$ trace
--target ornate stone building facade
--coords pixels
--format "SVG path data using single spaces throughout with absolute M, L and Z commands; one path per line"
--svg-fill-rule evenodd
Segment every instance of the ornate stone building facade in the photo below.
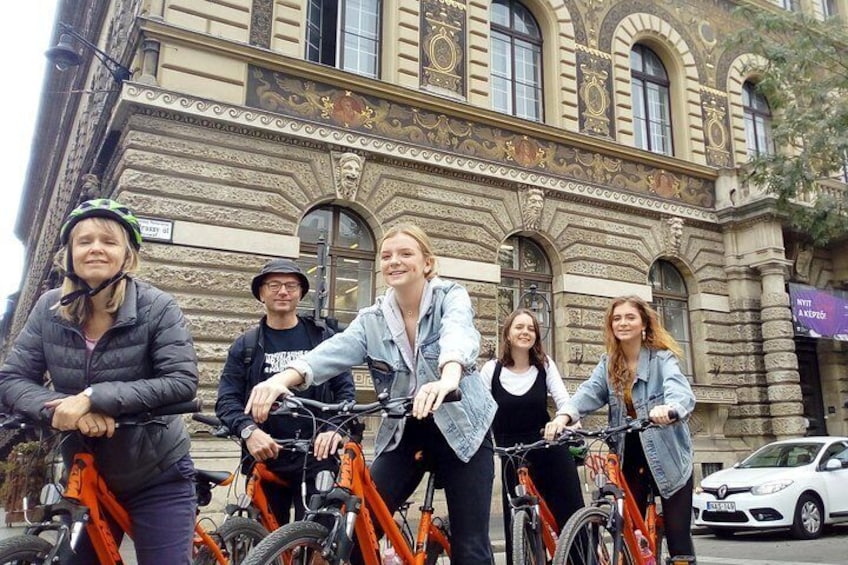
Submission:
M 382 289 L 375 273 L 376 243 L 388 226 L 399 221 L 415 221 L 433 236 L 444 276 L 462 281 L 473 295 L 485 356 L 495 352 L 498 323 L 515 304 L 539 297 L 548 346 L 572 390 L 589 374 L 602 353 L 602 316 L 610 297 L 632 293 L 653 300 L 686 350 L 685 369 L 700 400 L 693 420 L 699 475 L 774 437 L 804 435 L 809 425 L 832 434 L 847 434 L 848 353 L 839 341 L 794 339 L 786 283 L 797 280 L 824 289 L 848 285 L 848 248 L 811 249 L 782 225 L 770 197 L 742 184 L 737 172 L 770 116 L 751 102 L 745 53 L 726 48 L 718 34 L 739 25 L 730 0 L 446 0 L 346 2 L 342 0 L 65 0 L 58 16 L 132 69 L 133 78 L 119 86 L 95 60 L 72 72 L 52 71 L 45 84 L 36 145 L 17 228 L 28 249 L 28 270 L 10 331 L 17 332 L 38 295 L 49 283 L 61 219 L 85 196 L 116 196 L 140 215 L 167 227 L 166 237 L 152 235 L 143 247 L 143 276 L 176 296 L 191 321 L 201 365 L 203 394 L 211 402 L 230 341 L 260 313 L 249 291 L 249 280 L 268 256 L 291 256 L 314 268 L 318 234 L 329 238 L 329 310 L 344 321 Z M 764 10 L 781 9 L 778 2 L 752 0 Z M 802 8 L 821 15 L 820 3 L 809 1 Z M 360 373 L 358 385 L 366 395 L 369 382 Z M 845 0 L 831 5 L 848 14 Z

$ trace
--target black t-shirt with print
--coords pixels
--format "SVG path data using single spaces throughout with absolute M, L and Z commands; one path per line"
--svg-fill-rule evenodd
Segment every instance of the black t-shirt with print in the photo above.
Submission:
M 288 329 L 274 329 L 265 324 L 263 328 L 264 339 L 263 343 L 265 352 L 263 374 L 264 380 L 281 371 L 292 361 L 302 356 L 310 350 L 310 340 L 304 323 L 299 321 L 295 327 Z M 312 421 L 308 418 L 281 417 L 270 417 L 261 427 L 276 439 L 309 438 L 312 434 Z M 284 471 L 295 472 L 303 466 L 303 457 L 290 451 L 282 451 L 276 461 L 267 461 L 269 467 L 279 472 Z M 294 391 L 295 396 L 312 397 L 309 390 L 301 392 Z

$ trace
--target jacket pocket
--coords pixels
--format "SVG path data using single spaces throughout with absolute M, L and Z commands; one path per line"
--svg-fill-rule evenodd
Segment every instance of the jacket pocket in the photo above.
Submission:
M 440 354 L 439 337 L 438 333 L 430 336 L 420 344 L 419 349 L 421 354 L 425 359 L 432 360 L 438 360 Z
M 390 362 L 369 356 L 367 356 L 366 361 L 373 383 L 376 392 L 379 394 L 383 392 L 390 393 L 393 381 L 395 380 L 396 371 L 394 367 Z

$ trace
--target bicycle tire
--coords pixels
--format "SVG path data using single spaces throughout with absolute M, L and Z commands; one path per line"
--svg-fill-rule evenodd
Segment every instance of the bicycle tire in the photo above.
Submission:
M 592 506 L 581 509 L 574 513 L 565 525 L 559 537 L 552 565 L 580 565 L 600 563 L 612 563 L 611 557 L 613 542 L 613 534 L 608 527 L 610 513 L 608 509 Z M 622 544 L 622 554 L 619 562 L 623 565 L 634 565 L 635 562 L 626 545 Z
M 450 563 L 450 557 L 445 547 L 440 543 L 431 538 L 428 540 L 425 552 L 425 565 L 434 565 Z M 450 541 L 450 531 L 448 519 L 436 518 L 440 522 L 436 526 L 445 536 Z
M 513 565 L 544 565 L 546 561 L 545 549 L 542 544 L 540 533 L 534 525 L 531 516 L 527 510 L 520 510 L 513 516 L 512 527 L 512 539 Z
M 268 535 L 267 530 L 255 520 L 239 516 L 229 516 L 214 532 L 210 532 L 210 536 L 218 542 L 224 554 L 228 557 L 229 565 L 239 565 L 244 561 L 251 550 L 263 539 Z M 202 546 L 193 561 L 193 565 L 217 565 L 216 559 L 211 549 L 206 546 Z
M 321 550 L 329 534 L 326 526 L 313 522 L 294 522 L 283 526 L 268 535 L 252 550 L 242 565 L 298 565 L 302 564 L 317 565 L 328 562 L 321 556 Z
M 28 534 L 24 534 L 11 537 L 4 540 L 0 541 L 0 564 L 5 565 L 41 565 L 45 563 L 45 559 L 47 555 L 52 549 L 53 545 L 46 540 L 37 536 Z

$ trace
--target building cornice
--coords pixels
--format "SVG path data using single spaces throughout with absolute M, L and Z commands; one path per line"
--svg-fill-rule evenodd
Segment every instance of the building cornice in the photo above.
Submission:
M 162 21 L 141 17 L 140 25 L 146 37 L 164 42 L 181 43 L 202 50 L 213 50 L 219 55 L 228 56 L 246 63 L 309 81 L 335 85 L 340 88 L 355 89 L 358 94 L 372 96 L 389 101 L 449 115 L 455 120 L 467 120 L 542 140 L 563 144 L 612 157 L 630 161 L 636 159 L 649 166 L 713 182 L 718 176 L 715 168 L 622 145 L 609 140 L 586 135 L 545 124 L 523 120 L 497 112 L 452 99 L 339 70 L 335 68 L 285 56 L 273 51 L 178 27 Z
M 498 183 L 515 183 L 542 187 L 551 198 L 581 201 L 606 208 L 635 209 L 654 214 L 680 216 L 705 225 L 716 225 L 716 215 L 710 210 L 649 196 L 619 190 L 587 182 L 578 182 L 547 174 L 522 168 L 437 150 L 419 145 L 407 144 L 339 127 L 334 127 L 258 109 L 223 103 L 173 92 L 153 86 L 131 83 L 125 86 L 115 112 L 117 124 L 134 114 L 143 113 L 237 133 L 255 135 L 260 132 L 277 142 L 292 142 L 318 148 L 354 148 L 387 159 L 398 159 L 417 167 L 436 167 L 440 170 Z

